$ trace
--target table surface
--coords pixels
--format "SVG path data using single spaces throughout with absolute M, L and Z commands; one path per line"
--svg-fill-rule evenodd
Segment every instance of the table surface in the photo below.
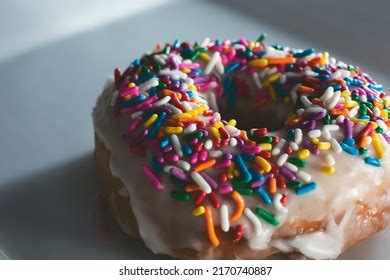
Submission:
M 106 79 L 117 66 L 124 67 L 134 59 L 153 47 L 156 42 L 172 41 L 177 38 L 188 40 L 200 40 L 205 36 L 216 38 L 238 38 L 242 36 L 255 39 L 262 32 L 269 33 L 269 42 L 304 48 L 312 45 L 319 50 L 328 50 L 337 57 L 347 62 L 361 66 L 389 88 L 390 60 L 387 51 L 390 41 L 388 30 L 387 3 L 368 4 L 364 1 L 354 1 L 354 5 L 347 5 L 334 0 L 326 1 L 301 1 L 273 0 L 261 5 L 249 0 L 239 1 L 167 1 L 162 5 L 150 7 L 104 23 L 73 34 L 66 33 L 66 37 L 53 39 L 45 43 L 25 48 L 15 45 L 19 51 L 0 58 L 0 83 L 1 87 L 0 118 L 0 258 L 25 259 L 117 259 L 157 258 L 140 241 L 129 238 L 120 232 L 105 211 L 99 195 L 100 181 L 93 158 L 93 131 L 91 117 L 92 107 Z M 356 246 L 341 256 L 341 258 L 389 259 L 390 236 L 388 231 L 380 233 Z

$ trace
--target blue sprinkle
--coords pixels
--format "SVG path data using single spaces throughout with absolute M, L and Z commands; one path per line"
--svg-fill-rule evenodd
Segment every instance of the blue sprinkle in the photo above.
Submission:
M 167 147 L 170 143 L 170 140 L 168 136 L 164 136 L 160 141 L 160 147 L 163 149 Z
M 175 48 L 179 48 L 181 43 L 181 41 L 179 40 L 175 40 L 173 44 L 174 49 Z
M 191 156 L 193 152 L 191 148 L 188 144 L 184 145 L 183 145 L 182 149 L 185 156 Z
M 148 134 L 148 138 L 150 139 L 154 138 L 157 133 L 158 129 L 162 126 L 165 121 L 167 117 L 167 113 L 166 112 L 162 112 L 159 116 L 158 118 L 151 127 Z
M 267 52 L 263 50 L 264 51 L 259 51 L 255 53 L 255 56 L 258 58 L 260 58 Z
M 381 165 L 381 162 L 376 158 L 370 156 L 365 158 L 364 159 L 365 163 L 371 165 L 378 167 L 382 166 Z
M 289 129 L 287 133 L 287 138 L 290 140 L 294 141 L 295 134 L 295 130 L 293 129 Z
M 323 81 L 326 80 L 328 80 L 332 77 L 330 75 L 326 74 L 322 74 L 318 76 L 319 79 Z
M 195 93 L 192 91 L 187 91 L 187 93 L 190 98 L 194 97 Z
M 295 193 L 298 195 L 300 195 L 304 194 L 313 190 L 317 187 L 317 184 L 314 182 L 310 182 L 312 183 L 305 184 L 300 187 L 299 187 L 295 189 Z
M 162 164 L 158 161 L 156 156 L 153 156 L 152 159 L 151 165 L 154 171 L 158 173 L 162 171 L 163 169 L 163 168 Z
M 269 192 L 265 191 L 261 186 L 260 188 L 258 188 L 257 192 L 266 205 L 271 205 L 272 203 L 272 199 L 268 193 Z
M 363 120 L 370 120 L 370 117 L 367 115 L 361 115 L 359 118 Z
M 362 86 L 364 84 L 361 80 L 355 79 L 352 80 L 352 85 L 357 86 Z
M 334 91 L 338 91 L 342 89 L 342 85 L 338 84 L 334 85 L 333 84 Z
M 302 58 L 311 54 L 315 52 L 315 49 L 314 48 L 310 48 L 305 50 L 304 51 L 298 52 L 292 55 L 296 58 Z
M 139 66 L 141 64 L 141 60 L 139 59 L 137 59 L 133 61 L 133 65 L 135 66 Z
M 247 182 L 251 181 L 252 180 L 252 176 L 248 170 L 248 169 L 245 164 L 241 156 L 237 154 L 234 158 L 234 161 L 238 168 L 243 179 Z
M 353 79 L 349 78 L 350 77 L 345 77 L 344 80 L 346 82 L 347 86 L 349 86 L 353 83 Z
M 239 68 L 240 64 L 239 62 L 235 62 L 230 64 L 225 68 L 225 73 L 228 74 L 232 73 L 233 72 L 238 68 Z
M 349 146 L 352 147 L 356 146 L 355 145 L 355 140 L 352 138 L 346 138 L 343 140 L 343 144 L 344 143 Z
M 241 156 L 243 160 L 249 162 L 253 162 L 254 158 L 254 156 L 250 154 L 242 154 Z
M 264 180 L 264 176 L 260 173 L 252 169 L 249 169 L 249 171 L 252 176 L 252 180 L 255 181 L 262 181 Z
M 383 91 L 383 86 L 379 84 L 370 84 L 367 86 L 371 89 L 373 89 L 377 91 Z
M 344 151 L 352 155 L 357 155 L 359 154 L 359 150 L 344 143 L 341 143 L 340 145 Z
M 140 95 L 138 96 L 137 96 L 133 98 L 122 103 L 122 107 L 128 107 L 133 106 L 138 104 L 147 98 L 146 97 L 145 95 Z
M 223 89 L 224 87 L 223 94 L 221 95 L 225 96 L 228 93 L 231 88 L 232 84 L 232 78 L 231 76 L 227 76 L 224 81 L 223 84 Z

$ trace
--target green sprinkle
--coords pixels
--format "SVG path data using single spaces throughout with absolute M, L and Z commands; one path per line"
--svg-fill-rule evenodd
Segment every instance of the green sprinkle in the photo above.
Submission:
M 167 55 L 170 53 L 171 49 L 172 48 L 168 45 L 166 45 L 163 50 L 163 53 Z
M 261 218 L 268 222 L 269 223 L 275 226 L 279 224 L 279 222 L 275 219 L 274 215 L 265 209 L 260 207 L 257 207 L 255 210 L 256 214 Z
M 232 183 L 234 187 L 242 187 L 246 184 L 248 183 L 247 179 L 243 178 L 236 178 L 232 180 L 231 183 Z
M 258 143 L 272 143 L 273 140 L 271 136 L 267 136 L 253 135 L 253 140 L 257 142 Z
M 383 132 L 383 128 L 382 128 L 378 126 L 375 130 L 377 131 L 375 132 L 382 134 Z
M 188 141 L 195 139 L 193 138 L 200 139 L 203 137 L 204 133 L 201 131 L 195 131 L 195 132 L 185 135 L 183 138 Z
M 256 42 L 261 43 L 267 38 L 267 34 L 266 33 L 262 33 L 256 41 Z
M 200 49 L 196 50 L 190 57 L 190 60 L 194 61 L 195 60 L 199 57 L 199 55 L 203 52 L 202 49 Z
M 169 176 L 169 177 L 172 183 L 173 183 L 178 187 L 180 188 L 184 188 L 187 184 L 186 182 L 179 179 L 172 175 Z
M 297 166 L 298 167 L 305 168 L 307 165 L 306 161 L 303 160 L 295 157 L 290 157 L 288 160 L 288 162 L 293 164 Z
M 302 183 L 298 181 L 290 181 L 292 182 L 287 182 L 287 187 L 291 189 L 295 189 L 301 187 Z
M 359 115 L 362 116 L 367 115 L 367 105 L 363 103 L 364 104 L 361 104 L 359 111 Z
M 173 191 L 171 193 L 171 197 L 177 200 L 186 201 L 190 200 L 191 197 L 190 194 L 189 194 L 185 192 Z
M 234 190 L 241 194 L 241 195 L 250 196 L 253 194 L 253 189 L 249 188 L 241 187 L 234 187 Z
M 358 94 L 352 94 L 352 100 L 358 102 L 360 101 L 360 98 Z
M 325 119 L 324 120 L 325 124 L 331 124 L 331 118 L 329 114 L 326 114 Z
M 367 154 L 368 150 L 365 148 L 359 148 L 359 153 L 360 155 L 364 155 Z

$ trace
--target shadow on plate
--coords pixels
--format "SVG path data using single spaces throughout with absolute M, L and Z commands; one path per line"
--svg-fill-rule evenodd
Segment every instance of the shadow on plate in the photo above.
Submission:
M 147 249 L 141 240 L 133 239 L 122 233 L 111 217 L 109 211 L 105 211 L 103 201 L 99 195 L 100 183 L 92 153 L 90 153 L 58 166 L 4 185 L 0 187 L 0 247 L 4 252 L 3 258 L 18 259 L 144 259 L 163 258 L 163 256 L 155 255 Z

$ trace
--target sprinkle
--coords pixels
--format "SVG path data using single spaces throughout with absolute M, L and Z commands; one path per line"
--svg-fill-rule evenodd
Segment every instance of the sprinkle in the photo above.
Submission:
M 276 195 L 275 193 L 274 200 L 274 205 L 278 212 L 284 214 L 288 212 L 288 209 L 282 205 L 281 201 L 283 197 L 283 195 L 279 193 L 277 193 Z
M 307 183 L 308 182 L 311 180 L 311 175 L 304 171 L 300 170 L 296 173 L 296 174 L 298 178 Z
M 286 142 L 286 140 L 285 139 L 281 139 L 271 152 L 273 156 L 275 156 L 279 155 L 284 146 Z
M 298 128 L 296 130 L 295 128 L 294 141 L 295 143 L 299 145 L 302 141 L 302 130 Z
M 166 127 L 164 130 L 165 133 L 168 134 L 179 134 L 183 132 L 183 128 L 181 127 Z
M 244 226 L 242 225 L 237 225 L 234 236 L 233 241 L 233 243 L 238 243 L 241 239 L 244 234 Z
M 170 138 L 174 149 L 175 149 L 175 151 L 179 157 L 183 157 L 183 153 L 182 149 L 178 136 L 176 134 L 172 134 Z
M 365 157 L 364 160 L 366 164 L 372 165 L 378 167 L 382 166 L 381 165 L 381 162 L 377 159 L 373 157 Z
M 371 137 L 372 137 L 372 144 L 376 153 L 377 157 L 380 159 L 382 159 L 384 155 L 384 150 L 382 144 L 379 139 L 377 133 L 373 133 Z
M 325 157 L 326 164 L 330 166 L 334 166 L 335 164 L 336 163 L 334 158 L 331 154 L 327 154 Z
M 154 187 L 158 190 L 160 190 L 164 189 L 164 187 L 156 175 L 153 171 L 148 165 L 144 165 L 143 167 L 143 171 L 145 175 L 149 178 Z
M 204 206 L 200 206 L 196 208 L 192 211 L 192 215 L 195 216 L 199 216 L 205 213 L 205 208 Z
M 342 149 L 343 150 L 348 153 L 352 155 L 358 155 L 359 153 L 358 149 L 355 148 L 348 145 L 344 143 L 341 143 L 340 145 Z
M 336 139 L 333 138 L 330 140 L 333 151 L 337 153 L 341 153 L 342 152 L 342 148 L 339 143 Z
M 215 165 L 216 161 L 215 159 L 212 159 L 205 161 L 199 164 L 195 167 L 194 168 L 193 170 L 197 172 L 200 172 L 211 167 Z
M 261 218 L 267 222 L 275 226 L 276 226 L 280 223 L 275 219 L 274 215 L 265 209 L 260 207 L 258 207 L 255 209 L 255 213 Z
M 191 197 L 188 193 L 184 192 L 176 191 L 172 191 L 171 193 L 171 197 L 177 200 L 186 201 L 188 201 Z
M 317 187 L 317 184 L 314 182 L 310 182 L 312 183 L 305 184 L 295 189 L 295 193 L 298 195 L 300 195 L 304 194 L 313 190 Z
M 226 204 L 222 204 L 220 208 L 220 216 L 221 222 L 220 220 L 221 225 L 221 229 L 225 232 L 228 232 L 230 227 L 229 215 L 228 208 Z
M 284 165 L 288 158 L 288 154 L 286 153 L 285 153 L 280 156 L 279 157 L 277 161 L 277 165 L 280 167 Z
M 235 201 L 237 205 L 235 210 L 233 214 L 231 215 L 230 220 L 233 222 L 238 220 L 241 216 L 244 209 L 245 205 L 244 199 L 242 197 L 237 191 L 233 191 L 231 198 Z
M 249 208 L 245 208 L 244 210 L 244 214 L 251 222 L 253 226 L 255 231 L 255 235 L 258 236 L 261 234 L 262 230 L 262 225 L 260 221 L 253 212 Z
M 303 168 L 305 168 L 307 165 L 306 161 L 305 161 L 302 159 L 298 157 L 299 158 L 294 157 L 290 157 L 288 160 L 288 162 L 293 164 L 298 167 Z
M 271 205 L 272 203 L 272 199 L 267 192 L 268 191 L 266 191 L 261 187 L 259 188 L 258 188 L 257 192 L 262 199 L 266 205 Z
M 239 169 L 241 175 L 246 182 L 249 182 L 252 178 L 252 177 L 245 164 L 241 156 L 237 154 L 234 158 L 235 165 L 236 164 L 238 169 Z
M 315 130 L 311 130 L 308 132 L 308 136 L 311 138 L 317 138 L 321 136 L 321 130 L 317 129 Z
M 270 172 L 271 168 L 272 168 L 270 164 L 267 160 L 262 157 L 258 156 L 256 156 L 255 159 L 256 164 L 257 164 L 266 172 Z
M 331 175 L 335 173 L 335 169 L 334 166 L 326 165 L 325 165 L 321 167 L 321 171 L 326 174 L 329 175 Z
M 205 217 L 206 228 L 208 237 L 211 243 L 214 247 L 219 246 L 220 241 L 219 240 L 216 235 L 214 227 L 213 219 L 212 214 L 212 209 L 209 207 L 207 207 L 206 206 L 204 215 Z
M 191 174 L 191 178 L 195 181 L 204 192 L 208 194 L 209 193 L 211 192 L 211 188 L 210 186 L 204 178 L 197 172 L 192 172 Z

